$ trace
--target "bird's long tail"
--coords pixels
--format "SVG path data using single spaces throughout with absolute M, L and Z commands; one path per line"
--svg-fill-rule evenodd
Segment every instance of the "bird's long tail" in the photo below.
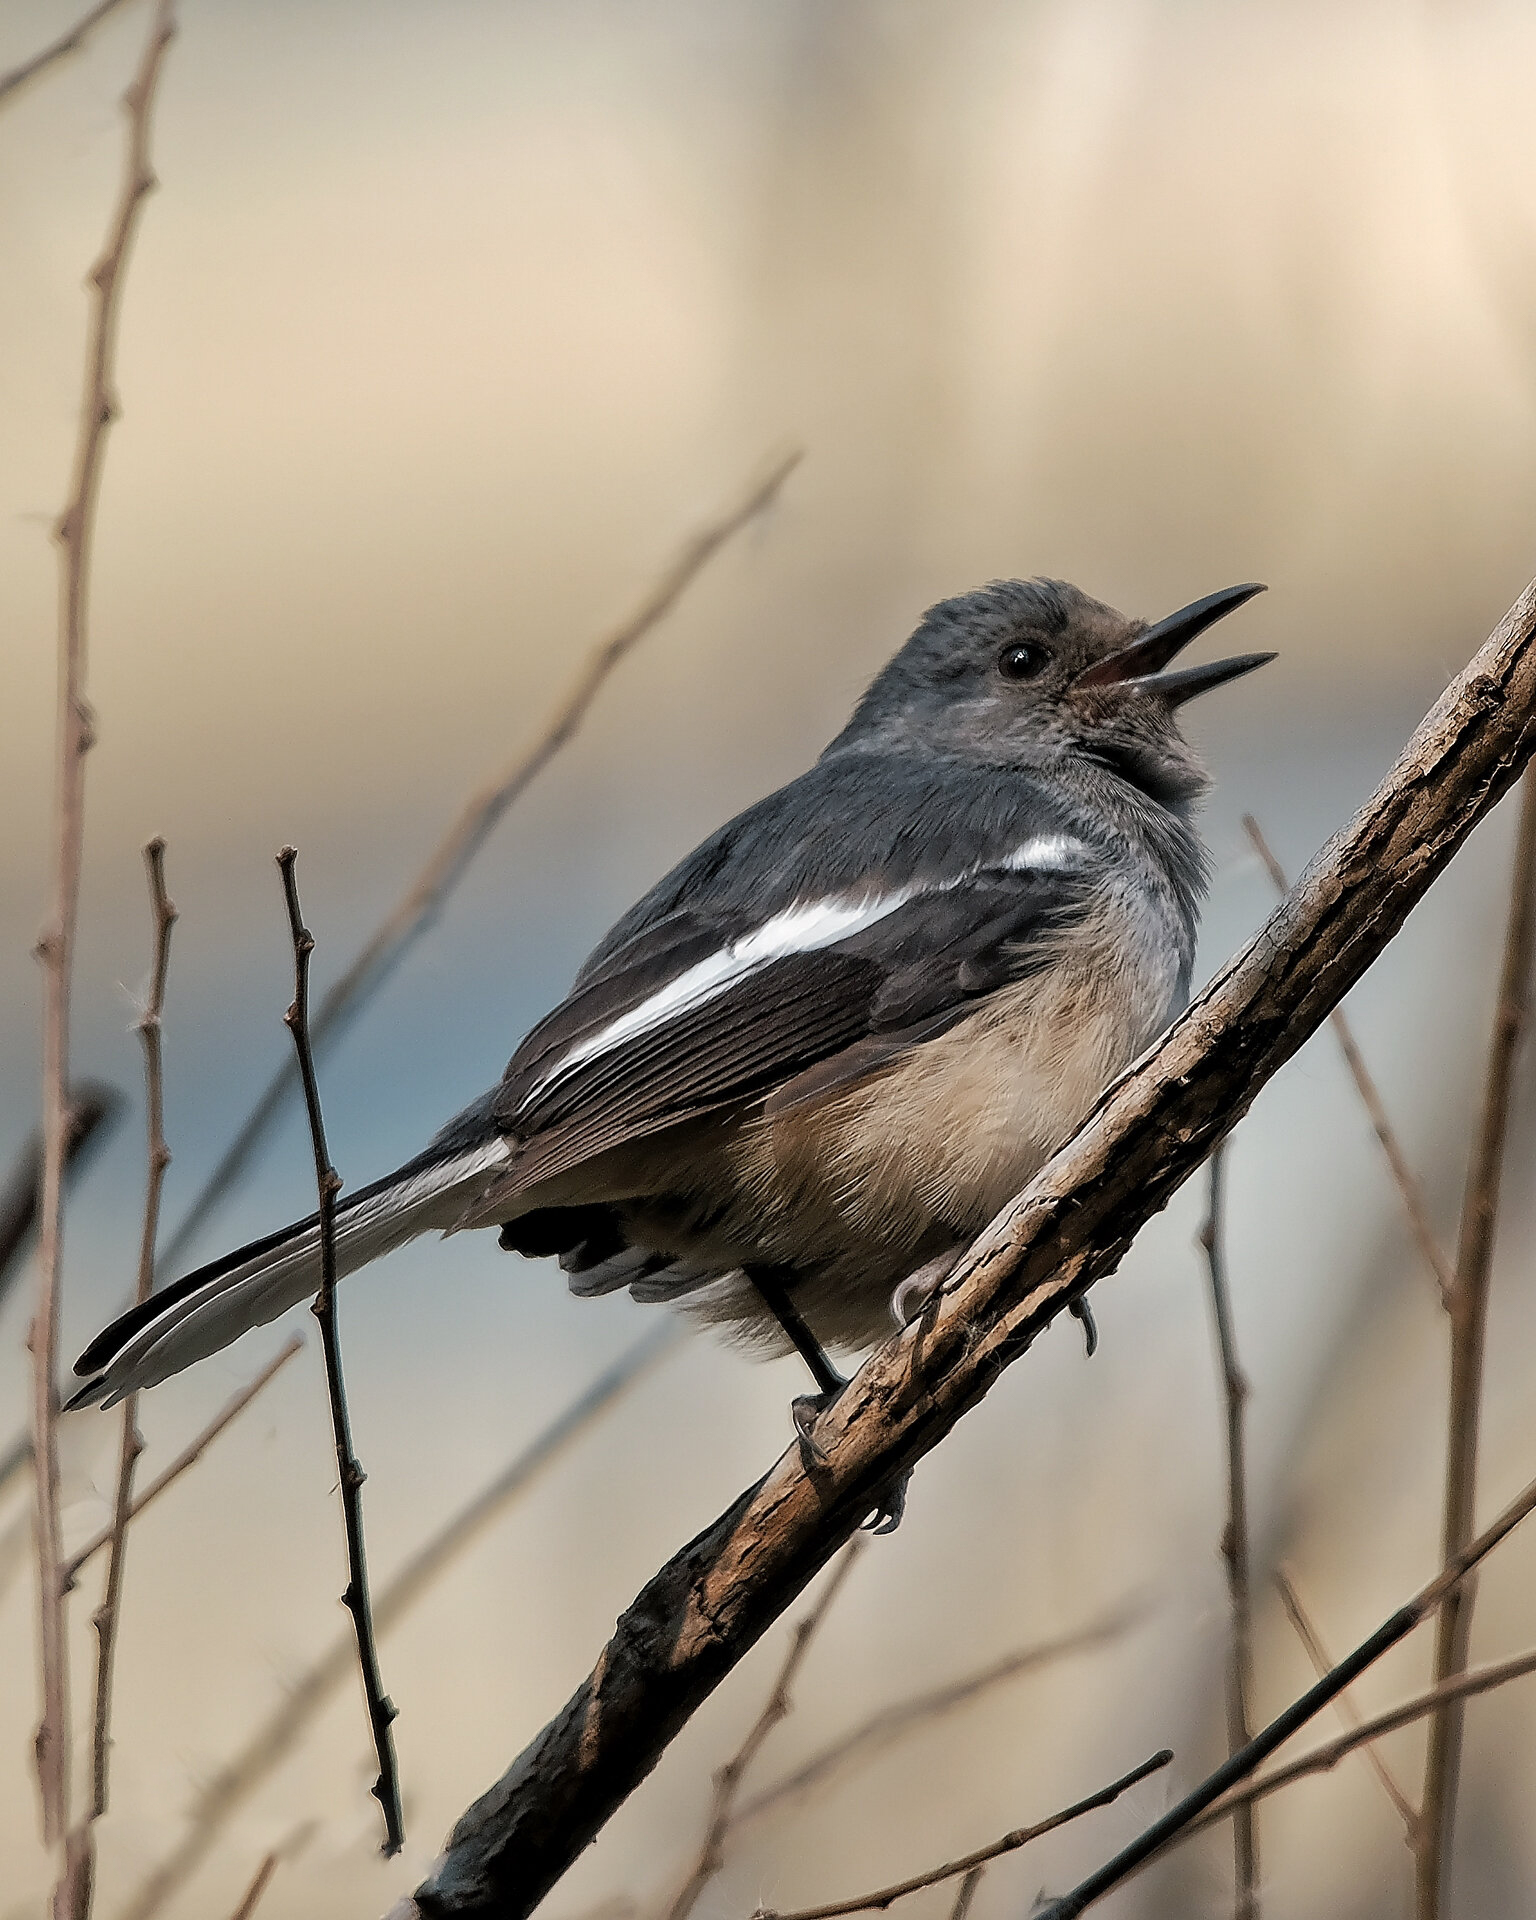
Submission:
M 319 1291 L 321 1279 L 318 1215 L 313 1215 L 240 1248 L 174 1282 L 117 1319 L 92 1341 L 74 1365 L 76 1374 L 88 1377 L 67 1405 L 114 1404 L 130 1392 L 157 1384 Z M 342 1200 L 337 1207 L 335 1240 L 337 1277 L 342 1277 L 433 1227 L 448 1229 L 459 1223 L 467 1205 L 507 1159 L 507 1144 L 499 1138 L 450 1152 L 429 1150 L 388 1177 Z

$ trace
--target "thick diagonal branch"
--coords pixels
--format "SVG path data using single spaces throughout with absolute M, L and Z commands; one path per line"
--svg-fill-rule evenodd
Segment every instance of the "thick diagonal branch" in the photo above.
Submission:
M 1134 1238 L 1377 957 L 1461 843 L 1516 778 L 1536 745 L 1536 585 L 1531 586 L 1427 717 L 1366 807 L 1316 858 L 1259 934 L 1205 989 L 1160 1043 L 1108 1091 L 1077 1135 L 978 1240 L 920 1318 L 867 1362 L 816 1429 L 823 1461 L 805 1465 L 796 1447 L 654 1577 L 622 1617 L 593 1674 L 502 1777 L 462 1818 L 413 1904 L 421 1916 L 526 1915 L 650 1770 L 682 1725 L 877 1504 L 884 1486 L 933 1448 L 1070 1302 L 1115 1267 Z

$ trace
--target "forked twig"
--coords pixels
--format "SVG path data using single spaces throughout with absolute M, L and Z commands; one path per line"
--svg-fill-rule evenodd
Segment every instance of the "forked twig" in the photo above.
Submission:
M 842 1551 L 813 1608 L 795 1627 L 773 1687 L 764 1706 L 734 1755 L 715 1772 L 710 1814 L 699 1857 L 691 1873 L 667 1909 L 666 1920 L 686 1920 L 710 1880 L 723 1868 L 726 1835 L 733 1822 L 734 1803 L 744 1776 L 772 1730 L 792 1711 L 791 1689 L 813 1641 L 866 1544 L 867 1535 L 856 1535 Z
M 1536 1649 L 1521 1655 L 1463 1673 L 1430 1688 L 1402 1704 L 1363 1721 L 1326 1744 L 1298 1757 L 1295 1761 L 1232 1789 L 1188 1830 L 1193 1834 L 1221 1818 L 1239 1798 L 1258 1799 L 1313 1774 L 1329 1770 L 1362 1745 L 1370 1752 L 1372 1743 L 1436 1711 L 1450 1700 L 1460 1701 L 1497 1688 L 1536 1671 Z
M 62 1244 L 62 1197 L 69 1122 L 69 996 L 77 923 L 84 817 L 84 758 L 94 740 L 94 719 L 85 697 L 87 596 L 94 524 L 107 428 L 118 410 L 113 381 L 117 322 L 124 269 L 142 203 L 154 184 L 148 161 L 150 111 L 166 48 L 173 34 L 171 0 L 158 0 L 143 54 L 123 101 L 128 123 L 123 178 L 104 248 L 90 275 L 91 299 L 84 394 L 69 500 L 54 530 L 61 555 L 57 751 L 50 920 L 37 948 L 45 970 L 42 1091 L 44 1150 L 39 1215 L 38 1295 L 29 1341 L 33 1372 L 32 1412 L 42 1709 L 35 1747 L 46 1845 L 68 1840 L 53 1907 L 58 1914 L 83 1914 L 89 1895 L 89 1866 L 70 1828 L 68 1675 L 57 1444 L 58 1399 L 56 1377 Z
M 1166 1749 L 1155 1754 L 1110 1785 L 1030 1827 L 1013 1830 L 983 1848 L 908 1879 L 855 1898 L 788 1913 L 759 1907 L 752 1920 L 837 1920 L 841 1916 L 872 1910 L 883 1910 L 901 1898 L 956 1877 L 972 1875 L 989 1862 L 1014 1851 L 1072 1821 L 1109 1804 L 1134 1785 L 1171 1763 L 1175 1755 Z
M 740 1805 L 735 1814 L 732 1827 L 741 1827 L 805 1793 L 863 1754 L 880 1749 L 913 1730 L 957 1710 L 994 1687 L 1053 1664 L 1060 1659 L 1107 1644 L 1121 1634 L 1139 1616 L 1131 1606 L 1126 1605 L 1070 1634 L 1018 1649 L 968 1675 L 887 1706 L 816 1751 L 792 1771 Z
M 309 964 L 315 942 L 303 921 L 296 881 L 297 850 L 289 845 L 278 854 L 296 966 L 294 999 L 284 1019 L 292 1032 L 310 1128 L 318 1192 L 322 1285 L 312 1308 L 320 1328 L 346 1535 L 349 1576 L 341 1601 L 352 1616 L 367 1708 L 379 1769 L 372 1791 L 383 1811 L 386 1831 L 383 1852 L 392 1857 L 405 1842 L 400 1789 L 391 1725 L 398 1712 L 383 1690 L 370 1603 L 363 1529 L 361 1490 L 365 1477 L 352 1444 L 335 1313 L 335 1202 L 342 1183 L 329 1157 L 308 1028 Z
M 693 532 L 631 613 L 591 649 L 532 743 L 472 793 L 405 892 L 322 999 L 312 1022 L 311 1043 L 317 1054 L 335 1039 L 435 917 L 498 822 L 534 779 L 577 732 L 607 678 L 631 650 L 665 618 L 713 555 L 772 504 L 802 455 L 793 450 L 770 462 L 733 505 Z M 173 1263 L 244 1169 L 297 1083 L 296 1069 L 290 1061 L 273 1076 L 169 1240 L 163 1259 Z
M 1451 1361 L 1442 1541 L 1447 1563 L 1466 1544 L 1474 1524 L 1486 1328 L 1502 1170 L 1515 1060 L 1528 1018 L 1533 947 L 1536 943 L 1536 779 L 1522 782 L 1521 810 L 1510 887 L 1510 905 L 1480 1119 L 1469 1164 L 1458 1237 L 1454 1285 L 1450 1299 Z M 1416 1920 L 1438 1920 L 1449 1874 L 1465 1710 L 1457 1697 L 1436 1713 L 1430 1723 L 1421 1811 L 1416 1879 Z M 1476 1588 L 1470 1583 L 1446 1596 L 1437 1624 L 1432 1678 L 1439 1683 L 1466 1669 Z
M 127 1517 L 130 1524 L 168 1487 L 199 1460 L 210 1444 L 244 1411 L 289 1360 L 303 1348 L 302 1337 L 293 1335 L 251 1382 L 239 1390 L 214 1417 L 150 1483 L 134 1496 Z M 71 1586 L 92 1558 L 112 1541 L 113 1530 L 110 1524 L 91 1537 L 65 1564 L 65 1580 Z
M 1283 1565 L 1275 1570 L 1274 1578 L 1283 1606 L 1319 1677 L 1329 1672 L 1335 1663 L 1310 1617 L 1291 1571 Z M 1388 1797 L 1404 1822 L 1406 1838 L 1410 1847 L 1414 1843 L 1418 1822 L 1417 1811 L 1399 1785 L 1377 1746 L 1367 1743 L 1364 1754 Z M 1335 1711 L 1351 1733 L 1364 1725 L 1364 1717 L 1347 1689 L 1337 1695 L 1334 1702 Z
M 122 4 L 122 0 L 98 0 L 98 4 L 92 7 L 65 32 L 23 63 L 0 76 L 0 103 L 60 59 L 77 50 L 95 27 Z
M 387 1633 L 482 1532 L 574 1442 L 683 1339 L 682 1328 L 669 1321 L 655 1327 L 632 1346 L 415 1551 L 374 1596 L 373 1614 L 376 1633 Z M 126 1905 L 122 1920 L 151 1920 L 197 1868 L 235 1812 L 280 1763 L 354 1669 L 356 1654 L 352 1635 L 342 1635 L 302 1676 L 237 1754 L 202 1788 L 191 1812 L 184 1840 L 152 1870 Z
M 1413 1237 L 1439 1288 L 1442 1304 L 1449 1308 L 1454 1276 L 1452 1265 L 1432 1227 L 1422 1186 L 1410 1165 L 1342 1007 L 1335 1007 L 1329 1017 L 1344 1059 L 1401 1198 Z M 1254 815 L 1244 814 L 1242 825 L 1281 897 L 1289 892 L 1289 882 L 1284 869 L 1270 848 Z
M 164 1132 L 162 1024 L 172 931 L 178 915 L 165 887 L 165 840 L 155 837 L 144 849 L 154 928 L 153 958 L 147 999 L 137 1027 L 144 1052 L 146 1097 L 146 1187 L 137 1272 L 136 1301 L 142 1305 L 153 1290 L 154 1260 L 164 1176 L 171 1159 Z M 121 1420 L 119 1455 L 112 1518 L 108 1532 L 109 1561 L 103 1599 L 93 1618 L 98 1644 L 93 1723 L 93 1784 L 90 1820 L 100 1819 L 107 1812 L 112 1682 L 135 1468 L 144 1444 L 137 1425 L 137 1393 L 125 1397 Z M 65 1583 L 73 1584 L 74 1561 L 65 1566 Z
M 1261 1764 L 1382 1656 L 1437 1611 L 1445 1596 L 1536 1507 L 1536 1479 L 1510 1502 L 1491 1525 L 1352 1652 L 1258 1734 L 1243 1750 L 1233 1755 L 1133 1842 L 1077 1887 L 1042 1910 L 1037 1920 L 1075 1920 L 1098 1900 L 1131 1877 L 1157 1855 L 1192 1832 L 1208 1813 L 1213 1820 L 1232 1803 L 1223 1797 L 1253 1775 Z
M 1227 1480 L 1227 1516 L 1220 1541 L 1227 1578 L 1231 1625 L 1227 1666 L 1226 1707 L 1229 1755 L 1243 1749 L 1253 1737 L 1249 1706 L 1253 1683 L 1250 1539 L 1247 1498 L 1245 1411 L 1250 1389 L 1238 1359 L 1223 1241 L 1223 1212 L 1226 1141 L 1214 1150 L 1209 1165 L 1209 1204 L 1198 1239 L 1206 1259 L 1213 1319 L 1224 1395 Z M 1234 1811 L 1235 1920 L 1257 1920 L 1260 1871 L 1256 1818 L 1252 1806 L 1244 1804 Z

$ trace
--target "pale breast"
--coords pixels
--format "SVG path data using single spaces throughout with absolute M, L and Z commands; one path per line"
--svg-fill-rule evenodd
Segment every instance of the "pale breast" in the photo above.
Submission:
M 759 1193 L 800 1216 L 821 1216 L 834 1238 L 870 1236 L 917 1247 L 941 1225 L 962 1239 L 980 1230 L 1077 1127 L 1105 1086 L 1165 1025 L 1178 987 L 1178 956 L 1166 942 L 1138 940 L 1106 913 L 1099 929 L 1081 930 L 1051 966 L 990 997 L 971 1015 L 864 1084 L 830 1097 L 826 1103 L 748 1128 L 743 1141 Z

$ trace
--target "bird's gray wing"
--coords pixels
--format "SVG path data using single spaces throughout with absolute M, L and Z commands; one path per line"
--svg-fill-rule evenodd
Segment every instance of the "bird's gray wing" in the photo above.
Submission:
M 1030 974 L 1085 911 L 1083 870 L 1055 862 L 1036 868 L 988 869 L 874 896 L 804 902 L 754 927 L 735 922 L 729 937 L 698 916 L 675 914 L 667 930 L 647 929 L 628 966 L 622 949 L 529 1035 L 514 1057 L 493 1102 L 494 1123 L 515 1143 L 514 1186 L 524 1188 L 624 1143 L 718 1109 L 788 1096 L 794 1101 L 879 1070 L 908 1048 L 934 1036 L 996 989 Z

